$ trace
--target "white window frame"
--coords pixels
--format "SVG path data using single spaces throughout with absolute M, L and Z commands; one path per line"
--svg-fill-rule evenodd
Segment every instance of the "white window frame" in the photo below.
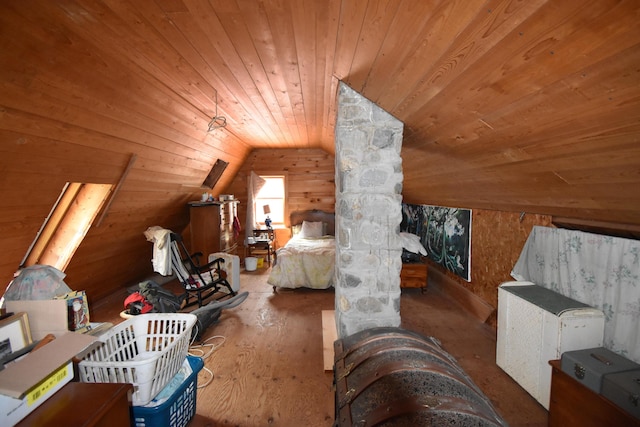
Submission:
M 267 181 L 277 179 L 282 181 L 282 195 L 265 195 L 264 190 L 268 191 L 269 187 L 267 184 L 259 191 L 255 199 L 255 207 L 254 216 L 256 223 L 265 228 L 265 219 L 267 215 L 264 212 L 264 205 L 269 205 L 271 212 L 269 216 L 272 221 L 271 228 L 282 228 L 286 227 L 287 204 L 286 202 L 287 196 L 287 175 L 281 174 L 260 174 L 259 176 Z

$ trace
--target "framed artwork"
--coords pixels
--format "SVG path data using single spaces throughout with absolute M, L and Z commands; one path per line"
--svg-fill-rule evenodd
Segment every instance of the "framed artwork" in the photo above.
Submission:
M 0 360 L 4 358 L 12 353 L 22 349 L 32 344 L 32 340 L 27 313 L 21 312 L 9 316 L 1 320 L 0 321 Z
M 427 251 L 427 257 L 465 280 L 470 282 L 471 220 L 471 210 L 427 205 L 417 205 L 402 203 L 402 216 L 401 231 L 418 235 L 421 243 Z

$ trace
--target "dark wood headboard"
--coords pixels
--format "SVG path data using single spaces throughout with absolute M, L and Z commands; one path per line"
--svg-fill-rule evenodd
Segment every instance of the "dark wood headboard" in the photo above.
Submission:
M 295 211 L 290 214 L 290 226 L 299 225 L 303 223 L 303 221 L 322 222 L 327 223 L 326 233 L 330 235 L 335 235 L 335 213 L 331 212 L 327 212 L 320 210 L 308 210 L 304 211 Z

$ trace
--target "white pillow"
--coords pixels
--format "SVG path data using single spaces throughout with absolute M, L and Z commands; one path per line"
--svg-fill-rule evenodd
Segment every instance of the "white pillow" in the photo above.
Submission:
M 301 227 L 300 237 L 305 238 L 313 238 L 322 237 L 323 230 L 323 226 L 322 222 L 317 222 L 303 221 L 302 228 Z

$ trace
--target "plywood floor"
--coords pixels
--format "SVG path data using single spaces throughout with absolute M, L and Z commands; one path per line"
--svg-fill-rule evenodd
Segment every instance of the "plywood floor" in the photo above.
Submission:
M 242 290 L 250 291 L 249 297 L 238 307 L 223 311 L 218 323 L 208 329 L 203 338 L 218 336 L 211 343 L 221 344 L 205 361 L 205 366 L 214 373 L 211 382 L 197 393 L 197 413 L 189 427 L 212 426 L 307 426 L 311 427 L 332 426 L 334 418 L 334 395 L 331 372 L 325 372 L 323 364 L 322 310 L 334 310 L 334 291 L 302 290 L 274 292 L 266 283 L 268 268 L 254 272 L 241 272 Z M 498 411 L 512 427 L 529 426 L 547 426 L 547 412 L 495 364 L 495 332 L 465 313 L 452 301 L 432 290 L 423 293 L 414 289 L 404 289 L 401 301 L 402 326 L 426 335 L 435 336 L 490 398 Z M 118 322 L 124 295 L 115 295 L 92 308 L 92 320 Z M 204 370 L 199 376 L 199 384 L 203 384 L 211 378 Z

